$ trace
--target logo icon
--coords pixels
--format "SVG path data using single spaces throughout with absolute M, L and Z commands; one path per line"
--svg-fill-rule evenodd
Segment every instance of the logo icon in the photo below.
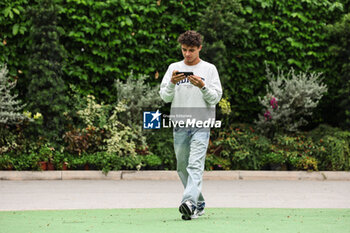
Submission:
M 143 112 L 143 128 L 146 129 L 160 129 L 161 127 L 161 114 L 158 109 L 156 112 Z

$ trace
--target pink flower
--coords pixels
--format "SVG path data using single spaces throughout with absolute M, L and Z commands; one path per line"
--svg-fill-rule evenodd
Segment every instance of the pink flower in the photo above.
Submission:
M 277 109 L 278 107 L 278 103 L 275 97 L 273 97 L 270 101 L 270 105 L 271 105 L 273 109 Z
M 268 111 L 266 111 L 264 115 L 265 119 L 265 121 L 273 119 L 271 117 L 271 113 Z

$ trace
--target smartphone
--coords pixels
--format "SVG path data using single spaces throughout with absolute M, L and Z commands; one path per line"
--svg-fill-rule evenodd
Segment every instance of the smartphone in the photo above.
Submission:
M 176 72 L 176 75 L 180 74 L 184 74 L 186 77 L 189 76 L 193 75 L 193 72 Z

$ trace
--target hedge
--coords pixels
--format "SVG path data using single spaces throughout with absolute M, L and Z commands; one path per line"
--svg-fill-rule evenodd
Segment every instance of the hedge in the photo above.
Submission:
M 106 102 L 116 101 L 112 85 L 115 79 L 125 80 L 131 72 L 149 75 L 149 82 L 154 84 L 159 82 L 169 63 L 182 59 L 176 40 L 179 34 L 189 29 L 200 29 L 201 22 L 208 18 L 207 12 L 214 9 L 211 4 L 225 1 L 195 0 L 183 1 L 171 0 L 167 1 L 155 0 L 110 0 L 106 1 L 86 0 L 55 0 L 59 9 L 58 28 L 60 35 L 60 43 L 65 47 L 66 55 L 63 65 L 63 78 L 68 88 L 71 84 L 84 95 L 91 94 Z M 326 77 L 325 81 L 329 88 L 329 93 L 325 98 L 315 119 L 314 123 L 327 122 L 337 125 L 333 112 L 339 110 L 334 102 L 337 90 L 343 85 L 335 67 L 340 67 L 328 49 L 330 41 L 326 36 L 325 25 L 334 23 L 349 11 L 349 1 L 299 0 L 286 1 L 278 0 L 251 0 L 238 2 L 242 9 L 233 11 L 235 15 L 249 24 L 249 31 L 237 35 L 233 41 L 219 36 L 226 48 L 227 64 L 218 70 L 225 77 L 224 91 L 231 103 L 234 121 L 252 121 L 260 110 L 257 96 L 264 94 L 265 78 L 265 60 L 274 68 L 288 69 L 292 66 L 298 71 L 322 71 Z M 7 63 L 11 75 L 18 80 L 17 91 L 24 100 L 30 80 L 28 69 L 29 46 L 33 43 L 29 37 L 32 25 L 27 9 L 39 3 L 35 0 L 8 0 L 0 2 L 0 63 Z M 213 12 L 218 16 L 231 10 Z M 226 35 L 230 33 L 222 31 L 218 28 L 219 35 Z M 210 62 L 215 58 L 206 57 Z M 223 10 L 226 4 L 221 4 Z

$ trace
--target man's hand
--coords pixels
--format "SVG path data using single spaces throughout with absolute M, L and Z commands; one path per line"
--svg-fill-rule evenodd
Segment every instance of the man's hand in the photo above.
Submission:
M 197 88 L 201 88 L 206 84 L 202 81 L 201 77 L 193 75 L 192 75 L 188 77 L 189 80 L 193 85 L 199 87 Z
M 176 72 L 179 72 L 176 70 L 174 70 L 172 74 L 171 81 L 174 85 L 175 84 L 180 81 L 186 78 L 187 77 L 183 74 L 180 74 L 176 75 Z

